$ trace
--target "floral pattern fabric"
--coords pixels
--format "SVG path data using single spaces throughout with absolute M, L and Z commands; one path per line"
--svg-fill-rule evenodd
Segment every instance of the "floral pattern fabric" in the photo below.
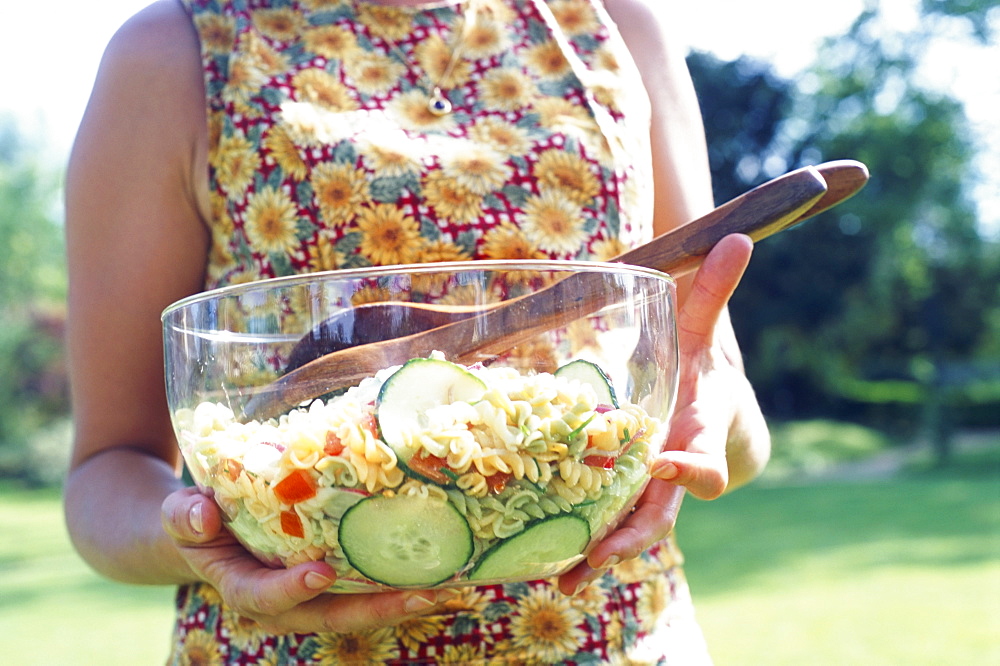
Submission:
M 182 0 L 200 37 L 207 98 L 212 243 L 206 273 L 206 288 L 290 274 L 364 266 L 471 259 L 610 259 L 652 235 L 652 215 L 648 100 L 629 54 L 599 0 L 445 0 L 416 7 L 390 7 L 359 0 Z M 179 589 L 172 664 L 258 664 L 703 663 L 707 661 L 674 543 L 668 539 L 631 562 L 618 565 L 574 598 L 561 595 L 552 581 L 467 588 L 448 604 L 448 612 L 367 633 L 271 636 L 226 607 L 210 585 L 189 585 Z M 436 116 L 427 106 L 436 85 L 454 106 L 450 113 Z
M 610 259 L 651 234 L 648 147 L 648 104 L 627 51 L 589 1 L 475 0 L 468 18 L 465 5 L 447 1 L 424 9 L 395 8 L 355 1 L 189 0 L 202 42 L 208 99 L 213 238 L 208 287 L 300 272 L 373 265 L 484 258 Z M 454 112 L 438 117 L 427 109 L 430 83 L 440 86 L 454 103 Z M 554 21 L 567 38 L 554 39 Z M 535 6 L 550 9 L 546 19 Z

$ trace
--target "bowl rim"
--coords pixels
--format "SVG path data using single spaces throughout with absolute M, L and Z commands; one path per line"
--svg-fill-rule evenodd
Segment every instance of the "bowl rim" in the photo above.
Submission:
M 197 303 L 238 295 L 247 291 L 274 288 L 332 278 L 343 279 L 355 279 L 404 274 L 416 274 L 445 271 L 474 270 L 556 270 L 576 272 L 595 272 L 624 273 L 661 279 L 676 287 L 676 279 L 669 274 L 655 269 L 620 262 L 544 259 L 526 259 L 508 260 L 472 260 L 402 264 L 360 267 L 294 274 L 231 284 L 194 293 L 171 303 L 161 312 L 161 320 L 165 320 L 175 312 Z

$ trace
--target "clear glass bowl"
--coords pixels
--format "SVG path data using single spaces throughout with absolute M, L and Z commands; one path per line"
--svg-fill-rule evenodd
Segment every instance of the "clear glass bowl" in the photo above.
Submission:
M 205 292 L 173 304 L 163 312 L 167 397 L 180 447 L 193 480 L 219 504 L 234 535 L 265 564 L 278 567 L 324 558 L 339 572 L 331 591 L 348 592 L 440 587 L 531 580 L 561 574 L 573 566 L 624 517 L 647 484 L 650 458 L 662 447 L 675 397 L 678 371 L 674 281 L 664 273 L 618 264 L 537 261 L 507 262 L 475 261 L 346 270 L 272 279 Z M 350 356 L 336 367 L 316 358 L 337 350 Z M 457 324 L 425 334 L 442 316 Z M 408 336 L 400 342 L 363 345 Z

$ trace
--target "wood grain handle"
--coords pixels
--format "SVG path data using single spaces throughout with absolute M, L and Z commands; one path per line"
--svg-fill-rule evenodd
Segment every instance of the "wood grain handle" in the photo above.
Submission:
M 351 385 L 383 369 L 444 348 L 458 361 L 468 363 L 494 356 L 546 330 L 556 328 L 598 310 L 619 297 L 604 273 L 578 272 L 538 292 L 492 306 L 448 324 L 403 337 L 374 342 L 336 351 L 305 364 L 255 393 L 244 407 L 244 420 L 272 417 L 331 390 Z M 868 181 L 868 170 L 859 162 L 844 160 L 798 169 L 755 188 L 699 218 L 619 256 L 614 261 L 658 270 L 677 276 L 695 269 L 720 239 L 735 232 L 747 235 L 756 242 L 825 210 L 854 194 Z

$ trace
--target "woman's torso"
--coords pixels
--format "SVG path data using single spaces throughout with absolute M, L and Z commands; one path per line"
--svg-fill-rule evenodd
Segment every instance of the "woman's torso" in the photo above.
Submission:
M 652 210 L 648 147 L 649 107 L 628 52 L 597 0 L 474 0 L 469 28 L 463 31 L 467 4 L 449 1 L 406 10 L 343 0 L 185 0 L 201 40 L 207 100 L 211 247 L 204 286 L 213 287 L 287 274 L 372 265 L 469 259 L 555 258 L 608 259 L 651 236 Z M 483 663 L 593 663 L 703 659 L 703 645 L 693 621 L 677 550 L 665 541 L 633 561 L 617 566 L 579 595 L 564 598 L 550 581 L 464 589 L 448 606 L 450 612 L 363 634 L 266 636 L 255 624 L 230 612 L 209 586 L 187 586 L 179 591 L 174 657 L 181 664 L 200 656 L 207 663 Z M 454 108 L 437 116 L 427 106 L 433 86 L 438 84 Z

